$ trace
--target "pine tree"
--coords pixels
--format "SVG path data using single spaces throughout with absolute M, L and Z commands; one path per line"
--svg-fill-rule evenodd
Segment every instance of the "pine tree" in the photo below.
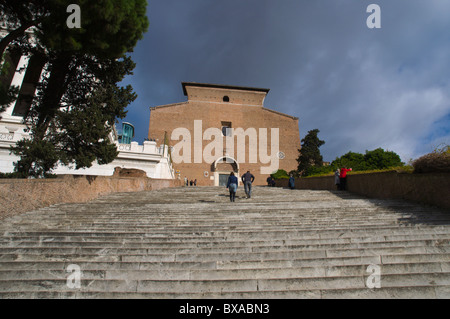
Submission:
M 298 171 L 302 176 L 308 175 L 308 169 L 312 167 L 321 167 L 323 164 L 323 158 L 321 154 L 319 148 L 326 143 L 318 138 L 319 129 L 315 129 L 309 131 L 305 138 L 301 140 L 302 143 L 299 157 L 297 158 L 298 164 Z
M 77 168 L 90 167 L 95 158 L 100 165 L 111 162 L 117 155 L 116 147 L 108 139 L 117 118 L 124 118 L 126 114 L 125 108 L 137 97 L 130 86 L 124 88 L 117 85 L 127 75 L 131 75 L 135 65 L 126 53 L 131 52 L 148 27 L 148 21 L 146 15 L 146 0 L 78 0 L 81 11 L 81 28 L 69 29 L 66 24 L 67 15 L 66 8 L 73 1 L 67 0 L 58 0 L 38 1 L 31 1 L 43 5 L 35 7 L 47 14 L 35 22 L 35 40 L 32 44 L 26 39 L 16 38 L 15 44 L 22 52 L 32 55 L 38 54 L 46 61 L 46 68 L 31 107 L 25 119 L 31 130 L 31 139 L 16 145 L 11 150 L 22 159 L 16 164 L 16 171 L 37 177 L 43 176 L 54 168 L 58 161 L 66 165 L 74 164 Z M 11 18 L 16 24 L 19 19 L 11 13 Z M 39 16 L 38 12 L 34 12 L 34 17 Z

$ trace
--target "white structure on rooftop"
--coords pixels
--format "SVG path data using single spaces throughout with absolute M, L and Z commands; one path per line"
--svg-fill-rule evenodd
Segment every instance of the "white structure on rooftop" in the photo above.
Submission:
M 170 159 L 168 146 L 162 145 L 158 147 L 155 141 L 145 141 L 140 146 L 136 141 L 129 144 L 121 144 L 117 138 L 112 138 L 119 152 L 117 158 L 111 163 L 104 165 L 98 165 L 95 161 L 90 168 L 82 169 L 77 170 L 73 168 L 60 165 L 52 173 L 59 174 L 109 176 L 113 175 L 115 167 L 131 169 L 138 169 L 146 172 L 147 177 L 158 179 L 173 179 L 175 176 Z M 23 138 L 29 137 L 27 130 L 26 125 L 22 124 L 22 117 L 9 115 L 10 106 L 6 112 L 2 113 L 3 118 L 0 121 L 0 172 L 5 173 L 9 173 L 14 171 L 14 164 L 19 158 L 10 153 L 10 147 Z

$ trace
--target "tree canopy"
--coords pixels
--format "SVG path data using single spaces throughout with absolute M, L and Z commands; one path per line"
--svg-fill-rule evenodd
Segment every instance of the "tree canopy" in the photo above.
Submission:
M 403 166 L 403 164 L 399 155 L 392 151 L 386 151 L 381 148 L 376 149 L 371 151 L 366 151 L 365 154 L 350 152 L 340 157 L 335 159 L 331 164 L 331 166 L 336 168 L 347 167 L 351 167 L 355 171 L 376 170 L 381 169 L 385 169 L 394 167 Z
M 117 85 L 127 75 L 131 75 L 135 65 L 127 53 L 132 51 L 137 42 L 147 30 L 148 22 L 146 15 L 146 0 L 81 0 L 77 2 L 81 9 L 81 27 L 71 29 L 66 26 L 68 14 L 66 10 L 72 0 L 50 0 L 20 1 L 0 0 L 0 11 L 7 13 L 6 18 L 12 31 L 7 35 L 8 44 L 18 48 L 26 55 L 39 55 L 45 62 L 45 68 L 40 81 L 37 85 L 36 95 L 25 119 L 31 130 L 31 139 L 18 144 L 11 150 L 22 159 L 16 164 L 16 170 L 34 176 L 41 176 L 50 171 L 59 161 L 66 165 L 75 164 L 76 168 L 90 167 L 95 158 L 101 164 L 111 162 L 117 155 L 116 146 L 110 142 L 109 137 L 117 118 L 124 118 L 126 114 L 125 108 L 137 97 L 130 86 L 124 88 Z M 24 35 L 24 28 L 34 27 L 33 40 Z
M 2 54 L 10 43 L 24 40 L 25 31 L 34 26 L 34 35 L 45 48 L 55 50 L 87 53 L 99 56 L 114 58 L 131 51 L 148 27 L 148 20 L 146 16 L 147 0 L 79 0 L 75 3 L 81 7 L 82 19 L 81 27 L 71 29 L 67 27 L 67 7 L 74 2 L 70 0 L 0 0 L 0 12 L 4 18 L 4 22 L 10 33 L 0 40 L 0 53 Z
M 338 157 L 328 166 L 323 166 L 323 158 L 320 152 L 320 147 L 325 144 L 325 141 L 319 139 L 318 134 L 320 132 L 317 128 L 308 132 L 304 139 L 301 140 L 302 144 L 299 151 L 298 164 L 298 175 L 307 176 L 330 173 L 343 167 L 351 168 L 356 171 L 378 170 L 404 166 L 399 155 L 392 151 L 386 151 L 381 148 L 378 148 L 371 151 L 367 151 L 363 154 L 350 151 L 340 157 Z
M 381 148 L 376 149 L 371 151 L 367 151 L 363 154 L 350 151 L 340 157 L 338 157 L 328 166 L 317 167 L 312 167 L 307 171 L 307 176 L 330 173 L 343 167 L 352 168 L 353 171 L 359 171 L 380 170 L 405 166 L 399 155 L 392 151 L 386 151 Z

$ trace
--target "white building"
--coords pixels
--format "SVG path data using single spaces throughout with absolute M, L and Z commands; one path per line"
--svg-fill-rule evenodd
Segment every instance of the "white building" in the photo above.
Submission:
M 3 77 L 1 80 L 6 82 L 6 85 L 14 85 L 20 88 L 19 96 L 25 97 L 10 104 L 3 113 L 0 113 L 1 118 L 0 121 L 0 173 L 10 173 L 14 171 L 14 164 L 19 158 L 10 153 L 10 147 L 23 138 L 29 137 L 26 125 L 22 123 L 24 115 L 30 107 L 32 98 L 35 92 L 35 86 L 41 75 L 44 65 L 38 58 L 33 57 L 21 56 L 19 54 L 9 53 L 6 58 L 11 70 L 16 72 L 9 72 L 9 76 Z M 117 158 L 110 164 L 102 165 L 98 165 L 95 161 L 90 168 L 77 170 L 76 169 L 60 165 L 52 172 L 56 174 L 63 174 L 109 176 L 113 175 L 115 167 L 131 169 L 138 169 L 146 172 L 147 177 L 158 179 L 173 179 L 175 176 L 169 156 L 168 147 L 163 145 L 158 148 L 155 141 L 146 141 L 141 145 L 128 139 L 127 144 L 121 144 L 115 131 L 110 137 L 112 142 L 116 144 L 119 151 Z M 5 36 L 5 31 L 0 29 L 0 37 Z
M 115 140 L 119 153 L 116 159 L 111 163 L 104 165 L 98 165 L 95 161 L 90 168 L 82 169 L 77 170 L 73 168 L 60 165 L 52 173 L 60 175 L 66 174 L 81 175 L 112 176 L 116 167 L 131 169 L 138 169 L 146 172 L 147 177 L 158 179 L 173 179 L 175 176 L 168 153 L 168 147 L 163 145 L 158 148 L 155 141 L 145 141 L 140 146 L 136 141 L 129 144 L 122 144 Z M 26 130 L 26 126 L 21 123 L 22 118 L 15 116 L 5 116 L 6 112 L 2 114 L 3 118 L 0 121 L 0 172 L 5 173 L 9 173 L 14 171 L 14 163 L 20 158 L 10 153 L 10 147 L 23 138 L 27 138 L 29 134 Z

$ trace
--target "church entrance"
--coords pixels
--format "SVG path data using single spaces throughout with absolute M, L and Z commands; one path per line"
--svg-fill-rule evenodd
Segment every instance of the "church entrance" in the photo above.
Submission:
M 223 186 L 226 187 L 227 185 L 229 174 L 219 174 L 219 186 Z
M 239 181 L 239 166 L 237 162 L 232 158 L 225 156 L 216 160 L 213 164 L 212 169 L 214 173 L 214 185 L 219 186 L 226 187 L 230 173 L 233 172 L 237 176 Z

